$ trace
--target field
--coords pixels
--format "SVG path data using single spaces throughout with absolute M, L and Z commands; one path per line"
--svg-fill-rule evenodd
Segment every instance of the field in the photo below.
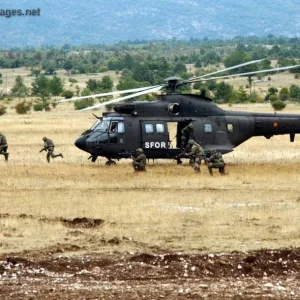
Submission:
M 300 140 L 297 135 L 294 143 L 289 143 L 289 136 L 278 136 L 267 140 L 261 137 L 253 138 L 237 148 L 234 152 L 224 156 L 226 163 L 226 176 L 220 176 L 217 171 L 211 177 L 205 165 L 201 165 L 201 173 L 196 175 L 186 161 L 181 167 L 174 161 L 149 161 L 146 174 L 134 174 L 129 160 L 118 161 L 117 166 L 105 167 L 105 158 L 99 159 L 94 164 L 87 159 L 88 155 L 74 147 L 74 139 L 93 124 L 94 118 L 90 112 L 79 113 L 73 110 L 71 104 L 62 104 L 50 112 L 34 112 L 24 116 L 16 115 L 13 109 L 9 109 L 7 114 L 0 117 L 0 130 L 8 138 L 10 158 L 7 164 L 0 155 L 1 176 L 0 181 L 0 295 L 5 299 L 215 299 L 264 299 L 270 297 L 277 299 L 300 298 L 299 280 L 300 258 L 300 180 L 299 176 L 300 158 Z M 58 158 L 47 164 L 44 152 L 38 153 L 43 145 L 42 136 L 52 138 L 56 145 L 56 152 L 64 153 L 64 159 Z M 221 107 L 226 109 L 262 112 L 271 112 L 271 106 L 264 104 Z M 291 104 L 286 107 L 285 113 L 300 113 L 300 107 Z

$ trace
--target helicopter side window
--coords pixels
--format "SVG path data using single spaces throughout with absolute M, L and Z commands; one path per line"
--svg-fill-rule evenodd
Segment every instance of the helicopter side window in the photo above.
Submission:
M 153 125 L 154 124 L 145 124 L 145 132 L 148 133 L 153 133 L 154 132 Z
M 125 129 L 124 122 L 118 122 L 118 129 L 117 127 L 118 133 L 124 133 L 125 131 Z
M 207 133 L 212 133 L 212 125 L 208 123 L 206 124 L 204 124 L 204 132 Z
M 164 133 L 164 124 L 156 124 L 156 132 L 159 133 Z
M 227 124 L 227 130 L 229 133 L 233 133 L 234 132 L 234 128 L 233 124 Z

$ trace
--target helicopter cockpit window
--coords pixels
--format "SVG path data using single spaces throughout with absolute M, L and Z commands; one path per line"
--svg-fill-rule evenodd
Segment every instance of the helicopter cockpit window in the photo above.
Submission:
M 107 131 L 110 122 L 107 120 L 99 120 L 92 126 L 91 130 L 96 131 Z
M 204 124 L 204 132 L 207 133 L 212 133 L 212 125 L 208 123 L 206 124 Z
M 159 133 L 164 133 L 164 124 L 156 124 L 156 132 Z
M 118 124 L 118 122 L 116 121 L 112 121 L 111 124 L 110 128 L 110 132 L 117 132 Z
M 234 132 L 234 128 L 233 124 L 227 124 L 227 130 L 229 133 L 233 133 Z
M 145 132 L 148 133 L 153 133 L 154 132 L 153 125 L 154 124 L 145 124 Z

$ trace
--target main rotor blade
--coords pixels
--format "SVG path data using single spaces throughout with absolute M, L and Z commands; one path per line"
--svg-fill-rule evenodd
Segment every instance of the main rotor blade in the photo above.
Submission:
M 255 60 L 248 62 L 237 65 L 227 68 L 210 73 L 197 77 L 194 77 L 188 80 L 188 81 L 191 80 L 199 79 L 216 74 L 221 73 L 226 71 L 231 70 L 244 66 L 256 63 L 263 61 L 263 59 L 259 59 L 261 60 Z
M 58 103 L 67 102 L 84 99 L 99 97 L 107 96 L 112 95 L 127 93 L 143 91 L 148 89 L 158 87 L 158 84 L 157 86 L 153 86 L 138 88 L 126 90 L 117 91 L 104 93 L 98 94 L 96 94 L 85 96 L 76 97 L 68 99 L 64 99 L 56 101 Z
M 200 79 L 193 81 L 193 80 L 186 82 L 188 83 L 192 83 L 200 81 L 206 81 L 218 79 L 234 77 L 241 76 L 257 74 L 262 73 L 272 72 L 277 71 L 286 70 L 294 68 L 300 67 L 300 65 L 295 65 L 293 66 L 283 67 L 271 69 L 255 71 L 251 72 L 235 74 L 222 76 L 214 77 Z
M 121 101 L 139 96 L 150 93 L 158 91 L 162 88 L 164 87 L 162 86 L 157 86 L 154 88 L 148 89 L 137 93 L 122 97 L 108 101 L 97 104 L 80 110 L 80 111 L 84 111 L 93 109 L 101 107 L 109 104 L 116 103 Z

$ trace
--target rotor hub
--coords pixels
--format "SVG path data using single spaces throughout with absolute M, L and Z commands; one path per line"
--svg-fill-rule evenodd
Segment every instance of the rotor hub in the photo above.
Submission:
M 167 90 L 171 93 L 177 93 L 177 88 L 182 85 L 183 82 L 181 78 L 177 77 L 169 77 L 165 79 L 166 87 Z

